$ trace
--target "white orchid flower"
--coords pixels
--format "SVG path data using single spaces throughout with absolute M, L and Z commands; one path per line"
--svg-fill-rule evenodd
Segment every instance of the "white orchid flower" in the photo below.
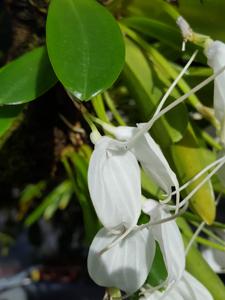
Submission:
M 214 79 L 219 74 L 225 69 L 222 69 L 165 108 L 161 109 L 169 93 L 164 96 L 153 118 L 147 123 L 131 130 L 132 137 L 125 138 L 123 143 L 108 137 L 102 137 L 96 144 L 90 161 L 88 173 L 88 182 L 91 199 L 99 219 L 105 228 L 101 229 L 94 239 L 90 248 L 88 258 L 88 268 L 90 276 L 97 284 L 108 287 L 116 287 L 129 294 L 134 292 L 142 286 L 149 273 L 155 253 L 155 239 L 159 242 L 168 271 L 167 286 L 171 286 L 182 274 L 184 267 L 183 257 L 184 253 L 175 222 L 170 219 L 175 218 L 176 214 L 172 217 L 163 208 L 162 204 L 158 207 L 148 211 L 151 216 L 151 223 L 136 226 L 141 210 L 141 194 L 140 171 L 137 158 L 152 178 L 168 195 L 169 201 L 172 194 L 172 187 L 175 187 L 177 196 L 176 209 L 185 205 L 188 200 L 188 196 L 179 205 L 179 188 L 176 176 L 170 168 L 159 147 L 150 136 L 148 131 L 157 119 Z M 171 220 L 166 224 L 162 224 L 166 222 L 165 218 Z M 177 79 L 168 91 L 175 85 Z M 115 136 L 119 139 L 119 134 Z
M 225 273 L 225 252 L 216 249 L 210 248 L 206 248 L 202 250 L 202 252 L 203 256 L 207 262 L 216 273 Z M 225 242 L 225 230 L 219 229 L 217 231 L 218 236 Z M 216 241 L 212 238 L 209 239 L 214 242 Z
M 175 282 L 180 279 L 183 275 L 185 268 L 185 253 L 184 246 L 181 234 L 175 220 L 170 220 L 170 221 L 152 226 L 151 228 L 154 238 L 159 244 L 164 260 L 166 267 L 168 275 L 166 282 L 167 286 Z M 158 221 L 159 220 L 163 220 L 172 216 L 166 209 L 164 205 L 159 203 L 153 200 L 147 200 L 143 205 L 143 211 L 150 216 L 150 224 Z
M 222 169 L 221 167 L 217 174 L 220 181 L 223 186 L 225 187 L 225 168 L 223 165 Z M 219 159 L 225 157 L 225 149 L 224 149 L 220 151 L 219 151 L 217 155 L 218 160 Z
M 219 122 L 220 122 L 221 128 L 220 137 L 222 142 L 225 144 L 225 72 L 222 72 L 220 75 L 215 78 L 214 83 L 214 103 L 215 115 Z M 208 59 L 208 65 L 213 69 L 214 73 L 221 69 L 221 68 L 225 66 L 225 43 L 224 43 L 220 41 L 212 41 L 207 44 L 206 48 L 205 53 Z
M 161 300 L 159 299 L 168 300 L 213 300 L 213 298 L 209 292 L 199 281 L 186 271 L 185 271 L 183 276 L 172 288 L 168 288 L 168 290 L 162 291 L 155 291 L 151 294 L 146 294 L 143 298 L 142 296 L 140 300 Z
M 148 132 L 140 136 L 131 150 L 135 155 L 137 159 L 141 164 L 144 170 L 151 179 L 167 194 L 169 199 L 172 192 L 173 185 L 179 195 L 179 184 L 176 175 L 172 170 L 169 165 L 160 148 Z M 117 139 L 122 141 L 126 141 L 130 139 L 142 128 L 144 124 L 138 124 L 138 127 L 121 126 L 114 128 L 113 133 Z
M 202 253 L 204 258 L 210 266 L 214 272 L 219 273 L 225 273 L 225 256 L 224 252 L 216 249 L 206 248 L 208 249 L 203 250 Z
M 107 229 L 103 228 L 96 235 L 90 247 L 88 257 L 88 269 L 90 276 L 98 285 L 106 287 L 114 287 L 120 289 L 128 294 L 131 294 L 138 290 L 144 283 L 150 271 L 155 253 L 155 242 L 151 230 L 144 228 L 141 230 L 134 230 L 122 240 L 113 247 L 101 254 L 102 249 L 106 247 L 116 239 L 117 239 L 117 235 L 110 233 Z
M 116 148 L 116 141 L 108 137 L 102 137 L 96 144 L 90 162 L 88 172 L 88 183 L 90 195 L 95 209 L 99 219 L 104 226 L 109 229 L 113 229 L 124 228 L 128 229 L 133 227 L 136 225 L 141 212 L 141 193 L 140 170 L 136 159 L 133 153 L 129 151 L 123 151 Z

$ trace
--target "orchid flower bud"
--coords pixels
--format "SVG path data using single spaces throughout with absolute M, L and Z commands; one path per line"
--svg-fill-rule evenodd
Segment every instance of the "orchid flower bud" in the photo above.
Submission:
M 179 280 L 183 275 L 185 268 L 185 253 L 184 246 L 181 234 L 175 220 L 172 220 L 165 223 L 158 224 L 151 227 L 153 235 L 155 239 L 159 244 L 164 260 L 167 270 L 168 276 L 166 282 L 168 285 Z M 171 216 L 171 214 L 165 210 L 165 206 L 153 200 L 147 200 L 143 205 L 143 211 L 151 217 L 151 223 L 160 220 L 167 218 Z
M 140 299 L 141 300 L 161 300 L 159 299 L 168 300 L 213 300 L 213 298 L 207 289 L 195 278 L 189 273 L 185 270 L 183 277 L 173 286 L 164 291 L 155 291 L 151 294 L 145 296 Z
M 114 241 L 117 236 L 111 233 L 104 228 L 103 228 L 96 235 L 90 247 L 88 257 L 88 271 L 91 277 L 98 285 L 106 287 L 112 287 L 120 289 L 128 294 L 131 294 L 138 290 L 144 283 L 149 273 L 155 254 L 155 242 L 151 230 L 145 228 L 141 230 L 135 229 L 125 238 L 118 243 L 113 247 L 100 255 L 101 250 Z
M 219 122 L 220 122 L 221 127 L 220 136 L 221 140 L 225 145 L 225 72 L 223 72 L 223 73 L 216 77 L 214 81 L 214 103 L 215 115 Z M 213 69 L 214 73 L 218 71 L 220 69 L 225 66 L 225 45 L 223 42 L 217 41 L 212 41 L 208 43 L 205 52 L 206 57 L 207 55 L 208 61 L 208 65 Z
M 172 191 L 172 188 L 174 185 L 177 191 L 179 188 L 179 184 L 177 178 L 175 174 L 170 167 L 160 148 L 152 138 L 149 133 L 147 133 L 140 137 L 139 137 L 132 150 L 136 157 L 140 162 L 144 170 L 153 181 L 165 192 L 170 195 Z M 120 126 L 114 129 L 114 134 L 117 139 L 122 140 L 128 140 L 137 133 L 137 131 L 140 129 L 133 127 Z M 138 127 L 144 126 L 143 124 L 139 124 Z
M 138 163 L 133 153 L 126 151 L 119 150 L 116 146 L 118 141 L 116 141 L 108 137 L 102 137 L 95 146 L 90 162 L 88 172 L 88 183 L 90 195 L 98 217 L 102 224 L 108 229 L 129 228 L 133 227 L 136 225 L 141 212 L 141 193 L 140 170 Z

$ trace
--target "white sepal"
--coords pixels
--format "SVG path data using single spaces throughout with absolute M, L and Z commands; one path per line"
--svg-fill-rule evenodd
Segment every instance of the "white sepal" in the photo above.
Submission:
M 95 146 L 89 165 L 88 174 L 88 183 L 90 195 L 95 209 L 99 219 L 104 226 L 109 229 L 112 229 L 124 226 L 126 228 L 130 228 L 136 225 L 141 211 L 141 193 L 140 170 L 139 166 L 135 157 L 130 151 L 123 152 L 122 150 L 116 150 L 116 141 L 107 137 L 102 137 Z
M 113 247 L 102 254 L 98 253 L 116 239 L 118 235 L 113 234 L 103 228 L 96 235 L 90 247 L 88 257 L 88 271 L 91 277 L 98 285 L 106 287 L 114 287 L 120 289 L 128 294 L 134 293 L 136 291 L 143 285 L 149 273 L 155 254 L 155 242 L 152 235 L 151 230 L 146 229 L 138 230 L 133 230 L 128 236 Z
M 163 292 L 157 291 L 156 291 L 149 295 L 144 296 L 139 300 L 162 300 L 160 299 L 167 300 L 213 300 L 212 296 L 211 295 L 207 289 L 195 278 L 192 275 L 185 271 L 185 272 L 181 280 L 177 282 L 174 286 Z
M 224 165 L 218 170 L 217 175 L 222 185 L 225 187 L 225 165 Z M 225 149 L 224 149 L 220 151 L 219 151 L 217 155 L 217 157 L 218 159 L 224 157 L 225 157 Z
M 216 273 L 225 273 L 225 252 L 216 249 L 210 248 L 206 248 L 202 250 L 202 252 L 203 256 L 207 262 Z M 221 229 L 217 229 L 216 232 L 219 237 L 223 240 L 225 241 L 225 230 Z M 216 242 L 213 238 L 209 238 L 212 242 Z
M 223 72 L 223 73 L 216 77 L 214 81 L 214 103 L 215 115 L 218 120 L 219 120 L 221 127 L 221 140 L 224 144 L 225 142 L 225 72 Z M 213 41 L 207 45 L 207 47 L 205 51 L 205 55 L 207 56 L 208 60 L 208 65 L 213 69 L 214 73 L 218 71 L 220 69 L 225 66 L 225 45 L 223 42 L 219 41 Z
M 223 251 L 221 251 L 214 249 L 208 248 L 204 250 L 203 249 L 202 254 L 204 258 L 215 273 L 225 273 L 225 255 Z
M 154 225 L 151 227 L 153 235 L 155 239 L 159 244 L 164 260 L 167 270 L 168 276 L 166 281 L 168 285 L 174 282 L 179 280 L 183 275 L 185 268 L 185 253 L 184 246 L 181 234 L 175 220 L 172 220 L 165 223 Z M 149 200 L 144 203 L 143 207 L 143 211 L 151 217 L 150 221 L 155 222 L 167 218 L 171 216 L 171 214 L 165 210 L 165 206 L 153 200 Z
M 170 167 L 159 146 L 150 135 L 151 134 L 147 133 L 142 136 L 138 138 L 132 150 L 136 157 L 140 162 L 143 168 L 150 178 L 164 191 L 169 195 L 171 194 L 171 189 L 173 185 L 178 191 L 179 185 L 177 178 L 175 174 Z M 133 127 L 120 126 L 114 129 L 114 134 L 117 139 L 124 140 L 128 140 L 140 129 Z M 138 127 L 144 126 L 143 124 L 139 124 Z

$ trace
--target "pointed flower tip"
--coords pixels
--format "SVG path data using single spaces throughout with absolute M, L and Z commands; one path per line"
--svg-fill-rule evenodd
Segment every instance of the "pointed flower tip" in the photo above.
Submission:
M 202 219 L 207 225 L 213 225 L 211 224 L 215 221 L 216 213 L 216 207 L 214 202 L 214 205 L 207 206 L 203 205 L 200 207 L 196 205 L 194 209 L 196 212 Z M 205 203 L 206 202 L 202 203 L 205 204 Z

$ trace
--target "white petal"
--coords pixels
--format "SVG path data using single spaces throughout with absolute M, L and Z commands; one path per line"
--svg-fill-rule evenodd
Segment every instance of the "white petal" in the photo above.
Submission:
M 99 252 L 112 242 L 118 236 L 110 234 L 107 230 L 103 228 L 98 232 L 93 241 L 89 250 L 88 261 L 88 270 L 91 277 L 98 285 L 106 287 L 115 287 L 120 289 L 128 294 L 133 293 L 143 285 L 147 277 L 151 267 L 155 253 L 155 242 L 152 235 L 151 230 L 145 229 L 131 232 L 128 236 L 113 247 L 99 256 Z
M 179 186 L 177 178 L 175 174 L 170 167 L 161 150 L 157 143 L 152 138 L 148 132 L 138 139 L 134 146 L 132 150 L 137 158 L 140 162 L 143 168 L 150 178 L 163 190 L 170 195 L 172 186 L 174 186 L 179 190 Z M 114 133 L 117 139 L 123 140 L 127 140 L 131 138 L 138 130 L 138 128 L 132 127 L 119 126 L 115 129 Z M 143 124 L 139 124 L 138 127 L 144 126 Z
M 137 131 L 138 129 L 136 127 L 124 126 L 119 126 L 115 128 L 114 127 L 114 131 L 113 133 L 116 138 L 117 139 L 122 141 L 126 141 L 132 137 Z
M 143 143 L 141 143 L 141 138 L 135 149 L 136 154 L 137 152 L 137 157 L 146 173 L 169 195 L 171 192 L 172 186 L 175 186 L 179 190 L 179 186 L 177 178 L 175 174 L 170 167 L 161 150 L 149 134 L 145 134 L 143 138 Z M 145 143 L 144 141 L 145 138 Z
M 216 249 L 210 248 L 204 248 L 202 252 L 204 257 L 207 262 L 212 268 L 216 273 L 225 273 L 225 252 Z M 217 229 L 216 232 L 219 237 L 225 241 L 225 230 L 219 229 Z M 211 238 L 209 239 L 213 242 L 216 242 L 215 239 Z
M 179 280 L 182 276 L 185 268 L 185 252 L 182 237 L 178 227 L 175 220 L 171 220 L 171 221 L 157 225 L 153 225 L 152 230 L 154 237 L 159 244 L 164 260 L 168 272 L 167 283 L 169 284 L 172 282 Z M 144 203 L 143 208 L 144 212 L 150 215 L 152 222 L 158 221 L 167 218 L 172 215 L 164 210 L 163 205 L 162 205 L 153 200 L 149 200 Z
M 185 300 L 213 300 L 212 296 L 206 288 L 206 287 L 201 284 L 198 280 L 189 273 L 186 270 L 182 279 L 178 284 L 176 288 L 176 290 L 180 292 Z
M 215 256 L 215 251 L 219 251 L 220 250 L 217 250 L 208 248 L 204 250 L 203 249 L 202 254 L 204 258 L 213 270 L 214 272 L 219 273 L 225 273 L 225 256 L 224 252 L 220 251 L 221 253 L 216 255 Z M 222 256 L 223 254 L 223 258 Z
M 225 164 L 218 170 L 217 175 L 222 185 L 225 187 Z M 224 149 L 220 151 L 219 151 L 217 155 L 217 157 L 218 159 L 224 157 L 225 157 L 225 149 Z
M 225 72 L 223 72 L 223 73 L 216 77 L 214 81 L 214 106 L 216 118 L 220 121 L 221 125 L 221 133 L 224 133 L 225 117 Z M 208 59 L 208 63 L 210 67 L 214 70 L 214 73 L 218 71 L 221 68 L 225 66 L 225 44 L 219 41 L 213 41 L 215 42 L 211 42 L 205 52 L 206 55 Z M 223 142 L 225 141 L 223 136 L 221 136 Z
M 207 289 L 195 278 L 192 275 L 185 271 L 185 272 L 181 280 L 175 284 L 172 288 L 167 291 L 163 292 L 155 291 L 152 295 L 146 296 L 141 300 L 157 300 L 161 299 L 166 300 L 213 300 L 212 296 L 211 295 Z
M 139 166 L 135 157 L 130 151 L 123 152 L 121 151 L 108 150 L 109 147 L 113 147 L 116 142 L 112 139 L 104 136 L 96 145 L 91 158 L 88 171 L 88 183 L 90 195 L 95 209 L 99 219 L 105 227 L 111 229 L 123 225 L 127 228 L 133 227 L 137 223 L 141 210 L 141 192 L 140 171 Z

